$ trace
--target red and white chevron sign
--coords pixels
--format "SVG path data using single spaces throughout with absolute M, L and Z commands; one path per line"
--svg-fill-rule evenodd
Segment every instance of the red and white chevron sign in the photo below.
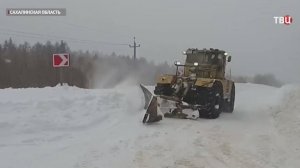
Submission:
M 63 53 L 61 54 L 53 54 L 53 67 L 69 67 L 70 63 L 70 54 L 68 53 Z

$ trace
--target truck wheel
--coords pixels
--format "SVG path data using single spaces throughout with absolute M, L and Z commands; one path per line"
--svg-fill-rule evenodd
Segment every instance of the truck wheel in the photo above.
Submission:
M 235 95 L 235 86 L 233 83 L 230 96 L 230 100 L 225 100 L 224 107 L 224 111 L 227 112 L 232 113 L 234 111 Z
M 207 99 L 208 107 L 208 109 L 204 110 L 200 110 L 199 113 L 200 117 L 202 117 L 210 119 L 214 119 L 218 118 L 221 112 L 222 112 L 223 106 L 223 88 L 221 83 L 217 82 L 216 82 L 209 91 Z

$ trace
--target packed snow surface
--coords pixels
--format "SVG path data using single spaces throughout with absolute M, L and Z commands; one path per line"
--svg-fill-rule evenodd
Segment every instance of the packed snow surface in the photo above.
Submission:
M 19 89 L 0 89 L 0 168 L 125 168 L 222 168 L 274 168 L 298 168 L 300 164 L 300 86 L 289 85 L 279 88 L 250 84 L 236 84 L 236 107 L 233 113 L 222 113 L 220 118 L 214 120 L 202 119 L 195 120 L 173 119 L 165 118 L 160 122 L 144 126 L 141 122 L 144 113 L 143 108 L 143 94 L 137 86 L 121 86 L 115 89 L 96 89 L 90 90 L 64 86 L 41 88 Z

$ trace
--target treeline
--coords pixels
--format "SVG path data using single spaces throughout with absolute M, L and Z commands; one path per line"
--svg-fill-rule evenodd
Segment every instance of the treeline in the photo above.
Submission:
M 107 55 L 95 52 L 71 51 L 67 44 L 63 41 L 54 43 L 48 41 L 45 44 L 37 43 L 31 46 L 28 42 L 17 45 L 10 39 L 1 44 L 0 45 L 0 88 L 5 88 L 10 87 L 15 88 L 38 87 L 55 86 L 60 83 L 60 70 L 62 70 L 61 81 L 71 86 L 75 86 L 83 88 L 109 88 L 124 84 L 135 84 L 142 83 L 148 85 L 155 85 L 155 79 L 159 74 L 168 73 L 174 74 L 175 68 L 170 66 L 166 63 L 164 63 L 157 65 L 152 62 L 148 62 L 145 58 L 140 57 L 135 61 L 129 56 L 121 56 L 114 53 Z M 255 83 L 280 87 L 283 83 L 277 79 L 273 74 L 258 74 L 253 77 L 241 76 L 233 77 L 233 81 L 241 83 Z M 71 53 L 71 58 L 70 67 L 61 69 L 52 67 L 52 55 L 55 53 Z
M 66 43 L 62 42 L 56 42 L 54 45 L 50 42 L 44 43 L 46 44 L 37 43 L 32 46 L 27 42 L 19 45 L 13 43 L 12 39 L 3 41 L 5 42 L 0 45 L 0 88 L 4 88 L 11 87 L 16 88 L 35 87 L 56 86 L 59 82 L 59 69 L 52 68 L 52 54 L 57 53 L 65 53 L 70 51 Z M 81 87 L 86 87 L 86 78 L 83 71 L 82 71 L 77 67 L 71 67 L 65 69 L 62 77 L 62 81 L 71 85 L 75 85 Z M 80 64 L 77 59 L 71 60 L 76 64 Z
M 18 45 L 13 42 L 11 38 L 10 40 L 5 40 L 3 44 L 0 44 L 0 88 L 5 88 L 9 87 L 16 88 L 37 87 L 54 86 L 60 83 L 60 70 L 62 70 L 62 74 L 61 81 L 71 86 L 76 86 L 86 88 L 113 87 L 123 82 L 135 83 L 154 84 L 155 78 L 158 74 L 172 71 L 172 68 L 166 63 L 157 65 L 152 62 L 148 62 L 145 58 L 140 58 L 135 61 L 129 56 L 118 56 L 114 53 L 107 55 L 100 53 L 94 53 L 78 51 L 71 51 L 67 44 L 64 41 L 53 43 L 49 41 L 44 44 L 40 43 L 37 43 L 31 46 L 28 42 Z M 70 67 L 61 69 L 52 67 L 52 55 L 55 53 L 71 53 L 71 58 Z

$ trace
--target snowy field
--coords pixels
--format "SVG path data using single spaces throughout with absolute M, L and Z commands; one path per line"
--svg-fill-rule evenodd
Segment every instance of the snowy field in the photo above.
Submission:
M 202 119 L 194 120 L 172 119 L 167 118 L 158 123 L 144 126 L 141 122 L 143 114 L 143 96 L 138 87 L 129 87 L 123 86 L 118 89 L 101 89 L 89 90 L 66 86 L 40 89 L 35 88 L 27 89 L 6 89 L 0 90 L 0 168 L 126 168 L 240 168 L 300 168 L 300 87 L 291 85 L 275 88 L 261 85 L 247 84 L 237 84 L 236 107 L 232 114 L 222 113 L 219 119 L 213 120 Z

